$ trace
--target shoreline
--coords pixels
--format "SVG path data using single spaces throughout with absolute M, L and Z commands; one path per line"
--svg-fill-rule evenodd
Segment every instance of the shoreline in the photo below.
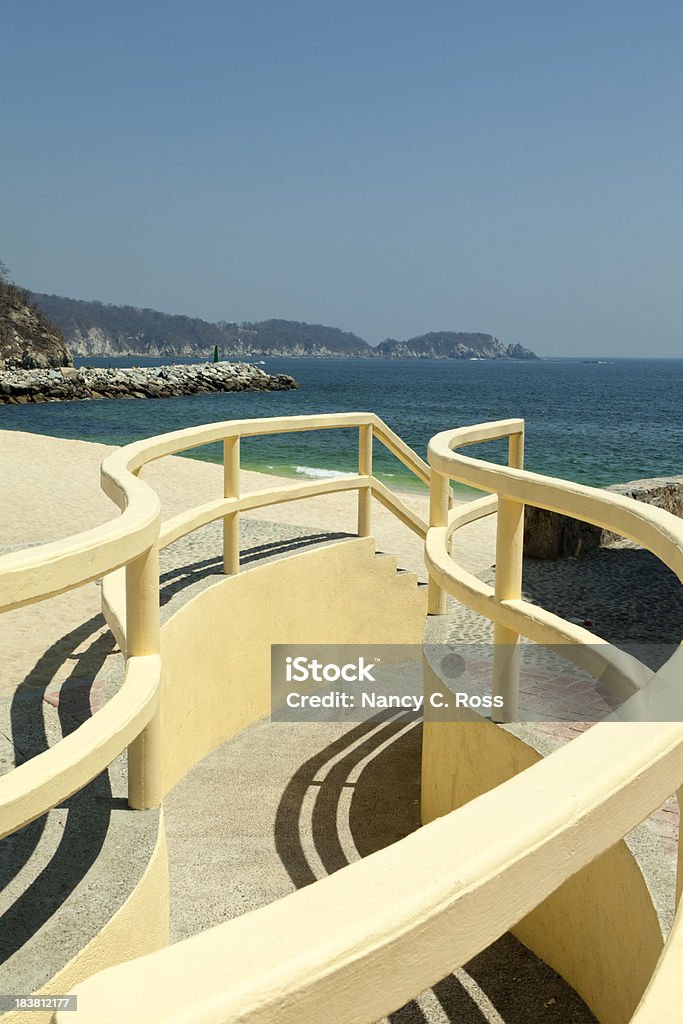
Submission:
M 116 518 L 116 508 L 99 486 L 99 466 L 115 446 L 0 428 L 0 447 L 3 453 L 3 486 L 0 507 L 3 525 L 0 552 L 68 537 Z M 148 465 L 143 476 L 160 496 L 163 518 L 168 518 L 198 504 L 212 500 L 223 493 L 223 470 L 220 464 L 174 455 Z M 355 535 L 357 527 L 357 492 L 340 492 L 280 504 L 242 513 L 242 518 L 308 527 L 312 531 L 330 531 Z M 403 568 L 418 572 L 421 580 L 426 580 L 422 541 L 385 508 L 373 501 L 373 530 L 378 550 L 395 555 Z M 467 545 L 463 545 L 463 562 L 470 571 L 479 571 L 492 563 L 494 556 L 495 516 L 468 527 Z M 284 477 L 243 468 L 240 475 L 241 491 L 246 494 L 281 486 Z M 393 486 L 397 494 L 424 519 L 428 518 L 429 494 Z M 456 503 L 473 500 L 456 495 Z
M 275 454 L 267 460 L 242 457 L 241 470 L 265 477 L 271 477 L 281 480 L 309 481 L 354 475 L 355 469 L 337 469 L 322 465 L 303 465 L 298 462 L 278 462 Z M 379 480 L 400 495 L 411 497 L 428 497 L 428 488 L 400 464 L 396 473 L 390 473 L 376 467 L 374 471 Z M 4 427 L 0 416 L 0 434 L 24 434 L 67 442 L 72 441 L 114 449 L 122 446 L 107 440 L 94 440 L 84 437 L 74 437 L 29 431 L 11 427 Z M 180 452 L 175 458 L 216 466 L 222 466 L 222 455 L 212 457 L 207 448 Z M 452 487 L 456 500 L 469 501 L 481 496 L 480 492 L 454 481 Z M 132 438 L 123 444 L 132 443 L 139 438 Z
M 424 459 L 430 437 L 447 427 L 525 412 L 527 422 L 527 469 L 594 487 L 606 487 L 622 481 L 680 474 L 679 440 L 683 439 L 675 399 L 682 383 L 683 361 L 664 362 L 624 361 L 620 371 L 604 376 L 605 367 L 565 363 L 572 370 L 540 362 L 533 374 L 491 364 L 484 373 L 483 363 L 402 365 L 400 360 L 382 364 L 350 360 L 298 359 L 294 362 L 268 360 L 263 368 L 270 373 L 294 373 L 301 385 L 300 390 L 258 393 L 192 395 L 160 403 L 111 401 L 91 403 L 65 402 L 1 406 L 0 427 L 119 444 L 197 424 L 233 419 L 373 410 Z M 251 469 L 293 478 L 315 478 L 322 471 L 356 471 L 358 438 L 340 431 L 290 434 L 285 437 L 248 440 L 242 447 L 243 462 Z M 420 486 L 380 445 L 375 445 L 374 470 L 389 486 L 420 493 Z M 625 444 L 620 418 L 610 413 L 632 399 L 637 417 L 646 416 L 646 409 L 658 409 L 638 435 L 638 444 Z M 219 459 L 218 448 L 192 453 L 202 458 Z M 501 447 L 488 449 L 498 461 L 505 457 Z M 459 487 L 459 496 L 468 497 L 472 494 Z M 538 389 L 546 398 L 536 400 Z M 297 473 L 297 465 L 309 468 Z

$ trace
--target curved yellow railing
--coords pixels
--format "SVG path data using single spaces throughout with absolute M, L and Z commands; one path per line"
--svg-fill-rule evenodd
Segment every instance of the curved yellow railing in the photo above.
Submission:
M 79 1010 L 85 1023 L 145 1019 L 151 1022 L 238 1020 L 244 1024 L 328 1022 L 371 1024 L 472 957 L 541 902 L 563 882 L 626 834 L 683 781 L 683 725 L 642 722 L 597 726 L 519 776 L 394 845 L 276 903 L 151 956 L 105 972 L 79 987 Z M 432 448 L 432 525 L 426 540 L 427 561 L 432 577 L 432 600 L 439 611 L 442 587 L 513 630 L 522 625 L 530 635 L 595 647 L 595 637 L 506 594 L 517 573 L 506 561 L 521 554 L 518 511 L 505 507 L 508 489 L 448 513 L 448 482 L 452 477 L 476 486 L 497 484 L 499 468 L 480 463 L 463 471 L 450 447 L 513 432 L 511 459 L 521 465 L 523 423 L 515 421 L 439 436 Z M 581 502 L 565 501 L 563 483 L 533 477 L 513 467 L 513 473 L 501 470 L 501 481 L 532 482 L 512 494 L 574 514 L 596 511 L 583 498 L 599 504 L 598 520 L 611 529 L 649 541 L 673 568 L 681 563 L 683 528 L 666 515 L 621 499 L 613 516 L 610 496 L 580 488 Z M 499 509 L 498 574 L 504 578 L 497 593 L 456 567 L 447 550 L 455 529 Z M 645 667 L 603 643 L 592 667 L 613 666 L 613 682 L 626 695 L 647 693 L 658 683 L 679 683 L 673 659 L 654 676 Z M 634 1021 L 675 1020 L 683 987 L 664 957 Z M 652 1017 L 647 1006 L 667 1007 L 667 1016 Z M 678 919 L 669 942 L 676 942 L 680 927 Z
M 398 843 L 274 903 L 163 950 L 96 975 L 77 988 L 81 1024 L 119 1024 L 143 1020 L 150 1024 L 237 1022 L 249 1024 L 372 1024 L 432 985 L 485 948 L 573 875 L 626 834 L 683 780 L 683 742 L 680 725 L 630 724 L 600 732 L 594 728 L 541 762 L 464 807 L 429 824 Z M 679 975 L 668 994 L 670 1005 L 681 998 Z M 58 1024 L 69 1024 L 66 1014 L 57 1014 Z M 677 1019 L 661 1017 L 658 1024 Z
M 429 484 L 430 468 L 376 415 L 365 413 L 334 414 L 228 421 L 171 432 L 125 446 L 106 457 L 101 468 L 102 488 L 121 511 L 119 518 L 67 539 L 0 557 L 0 612 L 21 607 L 71 590 L 103 576 L 103 610 L 127 661 L 123 687 L 103 709 L 66 739 L 0 778 L 0 839 L 48 811 L 88 783 L 124 749 L 129 748 L 129 804 L 134 807 L 149 807 L 159 803 L 159 657 L 158 550 L 200 527 L 222 518 L 225 524 L 225 568 L 231 573 L 239 570 L 238 513 L 279 503 L 348 490 L 359 491 L 359 533 L 370 534 L 370 496 L 374 496 L 423 538 L 428 525 L 372 474 L 372 439 L 377 438 L 424 483 Z M 245 495 L 239 493 L 239 438 L 301 431 L 357 427 L 359 431 L 359 473 L 352 477 L 297 483 Z M 225 445 L 225 495 L 214 501 L 183 513 L 162 524 L 158 496 L 139 476 L 144 467 L 157 459 L 219 441 Z
M 540 903 L 570 877 L 619 840 L 683 783 L 683 723 L 641 721 L 598 725 L 520 775 L 390 847 L 282 900 L 152 955 L 100 973 L 77 988 L 81 1022 L 199 1022 L 371 1024 L 470 959 Z M 643 543 L 683 577 L 683 525 L 658 509 L 522 471 L 523 421 L 508 421 L 437 435 L 430 447 L 431 470 L 373 415 L 345 414 L 337 416 L 237 422 L 194 428 L 131 445 L 109 457 L 103 466 L 103 487 L 123 511 L 118 521 L 73 539 L 0 560 L 1 607 L 12 607 L 69 589 L 125 565 L 125 612 L 119 602 L 118 625 L 128 658 L 127 671 L 148 687 L 134 705 L 127 684 L 116 707 L 113 701 L 64 742 L 6 777 L 21 780 L 12 801 L 14 819 L 47 808 L 82 784 L 81 759 L 99 767 L 108 753 L 144 725 L 129 749 L 132 806 L 149 806 L 157 791 L 154 760 L 158 755 L 157 689 L 151 682 L 158 669 L 158 547 L 216 518 L 225 521 L 226 565 L 236 569 L 237 514 L 260 503 L 257 497 L 238 494 L 239 437 L 258 433 L 354 426 L 359 428 L 358 477 L 278 488 L 261 496 L 265 504 L 347 488 L 359 490 L 359 533 L 370 532 L 369 499 L 373 493 L 426 539 L 433 611 L 441 610 L 447 590 L 493 619 L 504 638 L 514 641 L 518 633 L 587 646 L 585 633 L 520 600 L 521 517 L 525 501 L 591 521 Z M 153 459 L 221 439 L 225 446 L 225 495 L 160 527 L 157 499 L 136 474 Z M 494 510 L 498 510 L 496 587 L 492 593 L 455 566 L 448 549 L 455 529 Z M 371 475 L 373 434 L 431 486 L 429 530 Z M 603 644 L 597 655 L 628 699 L 621 709 L 679 685 L 680 650 L 655 675 Z M 657 1007 L 681 1008 L 683 987 L 665 953 L 634 1020 L 649 1024 Z M 511 437 L 511 468 L 498 467 L 462 456 L 454 447 L 500 436 Z M 454 478 L 497 494 L 449 514 L 449 481 Z M 59 750 L 81 776 L 60 769 Z M 679 915 L 669 940 L 672 948 L 679 940 Z
M 604 642 L 598 644 L 588 631 L 521 599 L 523 505 L 529 504 L 600 526 L 647 547 L 683 581 L 683 523 L 663 510 L 606 491 L 523 471 L 524 420 L 513 419 L 474 425 L 440 433 L 430 440 L 427 457 L 433 474 L 430 492 L 430 525 L 425 544 L 425 559 L 430 575 L 430 608 L 442 612 L 446 591 L 495 623 L 495 639 L 502 645 L 515 644 L 520 634 L 545 645 L 566 644 L 567 656 L 627 699 L 606 723 L 594 725 L 589 734 L 607 749 L 614 737 L 612 722 L 656 722 L 663 750 L 670 729 L 678 733 L 677 750 L 683 748 L 683 642 L 656 674 L 631 656 Z M 658 965 L 631 1024 L 655 1024 L 683 1019 L 683 986 L 680 969 L 683 952 L 683 910 L 679 904 L 674 923 Z M 497 511 L 496 588 L 489 587 L 455 563 L 450 554 L 454 534 L 464 526 Z M 503 467 L 461 454 L 459 449 L 479 442 L 509 438 L 509 466 Z M 460 510 L 448 511 L 446 495 L 451 479 L 492 493 Z M 502 656 L 494 649 L 494 686 L 516 709 L 516 694 L 510 692 L 510 652 L 504 647 Z M 584 752 L 582 743 L 572 743 L 572 772 L 577 771 Z M 677 896 L 683 888 L 683 847 L 679 838 Z M 621 774 L 621 765 L 616 761 L 607 775 Z M 676 787 L 682 804 L 680 776 Z M 517 683 L 513 664 L 512 687 Z M 501 663 L 496 679 L 496 657 Z
M 111 763 L 145 728 L 156 712 L 159 702 L 160 658 L 155 656 L 129 658 L 127 663 L 124 684 L 102 709 L 53 747 L 29 760 L 0 779 L 0 840 L 60 803 L 85 786 Z
M 597 642 L 593 633 L 521 598 L 523 506 L 529 504 L 589 522 L 638 542 L 654 553 L 683 581 L 683 523 L 664 510 L 603 490 L 523 471 L 523 420 L 505 420 L 450 430 L 437 435 L 429 442 L 428 457 L 433 472 L 430 503 L 430 526 L 425 545 L 425 560 L 430 576 L 430 603 L 432 611 L 442 611 L 444 591 L 494 622 L 506 680 L 499 690 L 513 710 L 508 719 L 516 718 L 516 695 L 511 692 L 510 650 L 521 634 L 542 645 L 563 645 L 567 656 L 626 700 L 613 718 L 632 721 L 683 720 L 683 686 L 671 688 L 669 681 L 683 665 L 683 645 L 679 647 L 667 664 L 656 674 L 635 658 L 606 642 Z M 462 527 L 497 510 L 496 588 L 487 585 L 459 566 L 449 555 L 453 536 Z M 504 437 L 511 441 L 508 467 L 488 463 L 462 454 L 458 448 Z M 464 509 L 448 510 L 447 497 L 452 480 L 495 493 L 468 504 Z M 500 654 L 494 649 L 494 689 L 497 683 L 495 658 Z

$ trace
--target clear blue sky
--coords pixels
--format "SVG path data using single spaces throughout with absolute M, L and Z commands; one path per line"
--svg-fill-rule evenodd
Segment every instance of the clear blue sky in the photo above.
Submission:
M 3 6 L 0 42 L 2 219 L 0 253 L 17 281 L 36 290 L 231 321 L 282 317 L 341 326 L 375 342 L 439 329 L 478 330 L 530 346 L 542 354 L 683 355 L 683 5 L 679 2 L 492 2 L 261 0 L 101 2 L 24 0 Z

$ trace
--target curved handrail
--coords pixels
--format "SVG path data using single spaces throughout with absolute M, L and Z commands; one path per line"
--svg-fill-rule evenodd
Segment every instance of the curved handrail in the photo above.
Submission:
M 66 539 L 0 556 L 0 612 L 42 600 L 70 590 L 103 576 L 132 561 L 156 542 L 160 528 L 160 508 L 158 496 L 137 474 L 146 465 L 163 457 L 230 438 L 261 436 L 267 434 L 371 426 L 375 436 L 424 483 L 429 484 L 431 469 L 379 417 L 371 413 L 337 413 L 287 417 L 274 417 L 227 421 L 188 428 L 132 443 L 109 455 L 101 465 L 101 484 L 104 491 L 122 512 L 120 516 L 99 526 Z M 328 492 L 327 481 L 314 483 L 302 497 Z M 366 484 L 359 479 L 355 487 Z
M 312 482 L 298 483 L 254 492 L 235 498 L 217 499 L 175 516 L 163 523 L 159 537 L 159 548 L 164 548 L 197 529 L 233 513 L 256 510 L 274 505 L 351 490 L 356 490 L 369 484 L 371 491 L 380 503 L 394 512 L 401 521 L 424 539 L 428 525 L 385 485 L 374 476 L 367 478 L 357 474 L 347 476 Z
M 0 557 L 0 612 L 63 593 L 103 576 L 102 608 L 121 650 L 127 655 L 125 682 L 117 695 L 74 733 L 0 779 L 0 838 L 39 816 L 89 782 L 144 730 L 157 711 L 159 672 L 156 643 L 146 650 L 127 650 L 125 568 L 157 547 L 162 548 L 199 527 L 228 515 L 274 504 L 349 490 L 368 489 L 412 529 L 424 537 L 428 525 L 371 474 L 285 485 L 233 498 L 221 498 L 177 515 L 161 526 L 159 497 L 138 475 L 144 466 L 162 457 L 230 438 L 324 429 L 367 427 L 420 479 L 429 483 L 430 468 L 378 417 L 370 413 L 337 413 L 284 418 L 276 417 L 234 420 L 182 429 L 130 444 L 110 454 L 101 465 L 101 486 L 121 511 L 120 517 L 69 538 Z
M 655 673 L 633 656 L 604 641 L 597 641 L 595 635 L 586 629 L 525 600 L 496 601 L 494 589 L 453 561 L 449 553 L 449 539 L 458 529 L 494 512 L 497 498 L 480 499 L 479 509 L 474 501 L 450 514 L 448 528 L 430 528 L 425 543 L 425 561 L 431 577 L 452 596 L 476 612 L 537 643 L 549 645 L 567 645 L 564 654 L 573 662 L 609 687 L 620 697 L 627 698 L 651 682 Z
M 683 779 L 683 737 L 679 725 L 639 724 L 618 729 L 599 725 L 514 778 L 384 849 L 282 899 L 153 954 L 104 971 L 77 987 L 81 1024 L 125 1024 L 142 1019 L 151 1024 L 207 1024 L 217 1020 L 245 1024 L 324 1022 L 331 1024 L 373 1024 L 477 954 L 538 905 L 563 882 L 610 847 L 647 815 Z M 57 1024 L 69 1024 L 66 1015 L 56 1014 Z M 321 931 L 321 920 L 331 924 Z
M 284 899 L 155 954 L 103 972 L 77 988 L 82 1023 L 146 1019 L 150 1022 L 240 1020 L 243 1024 L 286 1023 L 310 1019 L 371 1024 L 469 959 L 540 903 L 563 882 L 620 839 L 680 785 L 683 778 L 683 724 L 640 722 L 617 729 L 602 723 L 500 787 L 382 851 Z M 135 476 L 148 461 L 217 440 L 279 430 L 300 430 L 369 425 L 381 441 L 392 434 L 378 418 L 364 413 L 278 420 L 240 421 L 189 429 L 131 445 L 106 459 L 102 472 L 104 488 L 124 513 L 113 525 L 119 530 L 126 514 L 136 537 L 127 548 L 133 560 L 147 551 L 141 537 L 159 533 L 159 508 L 137 500 L 151 490 Z M 157 656 L 128 658 L 127 672 L 138 672 L 147 689 L 134 710 L 131 687 L 123 690 L 69 738 L 5 777 L 16 782 L 15 809 L 36 797 L 60 799 L 81 771 L 84 737 L 99 764 L 124 735 L 121 716 L 129 715 L 126 736 L 139 733 L 158 694 Z M 434 471 L 522 502 L 541 498 L 542 477 L 465 458 L 449 446 L 498 437 L 501 423 L 465 429 L 458 443 L 455 430 L 434 438 Z M 594 490 L 550 480 L 553 509 L 567 512 L 564 494 L 574 494 L 568 514 L 588 520 L 599 504 L 600 524 L 621 533 L 626 519 L 639 540 L 652 539 L 676 562 L 676 551 L 683 557 L 683 529 L 657 510 L 608 495 L 607 502 L 626 511 L 615 520 Z M 109 524 L 71 540 L 31 551 L 29 560 L 14 564 L 13 591 L 24 602 L 41 598 L 34 573 L 42 555 L 66 544 L 65 559 L 46 582 L 53 589 L 61 571 L 66 584 L 41 596 L 73 587 L 75 569 L 87 573 L 81 582 L 99 575 L 87 561 L 83 538 L 91 536 L 95 564 L 123 565 Z M 427 532 L 427 563 L 449 588 L 454 571 L 443 560 L 452 532 L 461 525 L 493 512 L 496 499 L 486 498 Z M 177 518 L 167 537 L 194 528 L 191 522 L 230 515 L 244 499 L 222 499 Z M 304 486 L 308 497 L 324 486 L 373 489 L 391 503 L 391 493 L 370 474 Z M 675 684 L 680 650 L 663 667 L 625 704 Z M 492 601 L 487 593 L 480 596 L 502 621 L 516 623 L 531 614 L 521 601 Z M 52 785 L 44 770 L 60 749 L 70 761 Z M 522 420 L 503 421 L 508 436 L 523 432 Z M 418 533 L 424 527 L 412 513 L 406 519 Z M 321 935 L 320 919 L 334 920 L 334 926 Z M 626 680 L 634 666 L 619 666 Z M 422 462 L 422 480 L 431 472 Z
M 120 689 L 104 706 L 56 745 L 40 753 L 0 778 L 0 839 L 29 823 L 88 784 L 118 756 L 152 719 L 159 703 L 160 659 L 158 655 L 129 658 L 126 664 L 125 679 Z
M 439 433 L 428 444 L 428 458 L 434 472 L 477 488 L 495 492 L 494 496 L 481 499 L 462 513 L 457 509 L 449 514 L 446 526 L 429 527 L 425 546 L 425 558 L 429 574 L 439 586 L 474 610 L 509 630 L 542 644 L 566 644 L 566 655 L 625 699 L 655 684 L 656 674 L 637 659 L 606 642 L 598 642 L 592 633 L 522 599 L 498 600 L 493 589 L 456 564 L 448 553 L 451 537 L 461 526 L 491 513 L 501 498 L 511 499 L 586 521 L 631 538 L 647 547 L 683 580 L 683 523 L 664 510 L 595 488 L 544 476 L 518 468 L 493 464 L 461 454 L 459 448 L 483 441 L 523 435 L 524 420 L 512 419 L 469 426 Z M 614 716 L 620 720 L 641 713 L 653 697 L 646 696 L 633 703 L 629 701 Z M 659 682 L 651 694 L 662 690 Z M 671 720 L 671 706 L 666 720 Z
M 133 560 L 153 545 L 159 533 L 160 507 L 158 496 L 142 481 L 137 479 L 121 461 L 122 450 L 109 457 L 123 483 L 117 483 L 116 493 L 122 514 L 115 519 L 71 537 L 0 556 L 0 612 L 34 603 L 79 587 Z
M 507 466 L 500 466 L 460 454 L 456 448 L 495 438 L 507 437 L 523 432 L 523 420 L 506 420 L 441 432 L 432 438 L 428 447 L 428 459 L 433 470 L 467 485 L 524 503 L 588 522 L 626 537 L 646 547 L 663 561 L 683 582 L 683 526 L 677 518 L 663 510 L 615 493 Z
M 162 549 L 191 532 L 232 513 L 255 510 L 273 505 L 349 490 L 356 490 L 367 482 L 364 477 L 355 474 L 351 476 L 291 484 L 254 492 L 235 498 L 224 498 L 209 502 L 179 514 L 163 523 L 158 544 Z

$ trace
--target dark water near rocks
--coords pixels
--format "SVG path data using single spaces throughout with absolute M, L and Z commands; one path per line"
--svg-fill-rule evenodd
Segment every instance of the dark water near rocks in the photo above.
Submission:
M 617 360 L 600 363 L 561 359 L 535 362 L 308 359 L 268 359 L 261 365 L 269 372 L 294 374 L 302 388 L 293 392 L 211 394 L 159 400 L 106 400 L 0 407 L 0 427 L 119 445 L 161 432 L 226 419 L 347 411 L 374 411 L 424 458 L 429 437 L 441 430 L 487 420 L 520 416 L 526 419 L 526 467 L 535 471 L 597 486 L 639 478 L 683 473 L 683 360 Z M 243 441 L 242 460 L 246 467 L 306 478 L 356 470 L 357 431 L 338 430 Z M 379 445 L 375 445 L 375 466 L 380 475 L 396 486 L 410 486 L 415 479 Z M 158 365 L 167 359 L 77 359 L 88 365 Z M 502 459 L 502 445 L 479 446 L 483 458 Z M 218 461 L 221 455 L 218 445 L 200 450 L 200 457 Z

